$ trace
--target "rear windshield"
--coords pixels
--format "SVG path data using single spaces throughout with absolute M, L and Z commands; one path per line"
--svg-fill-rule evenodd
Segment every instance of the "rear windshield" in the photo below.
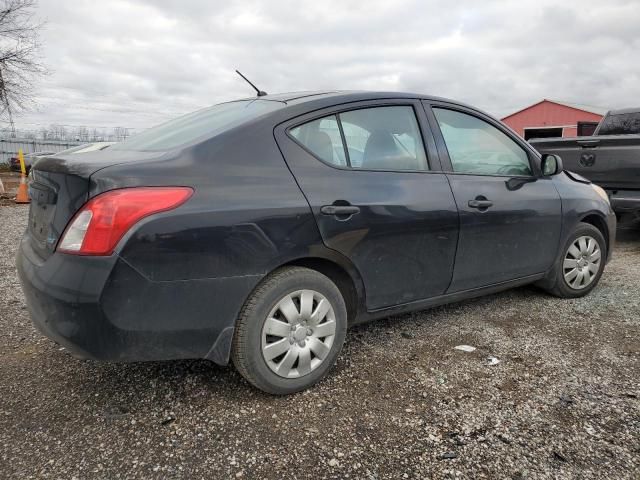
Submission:
M 640 134 L 640 112 L 636 112 L 630 113 L 608 115 L 604 120 L 598 131 L 598 135 L 611 135 L 634 134 Z
M 136 150 L 155 151 L 168 150 L 191 143 L 199 138 L 210 137 L 228 130 L 257 117 L 282 107 L 284 103 L 273 101 L 256 99 L 218 104 L 183 116 L 147 130 L 111 147 L 112 150 Z

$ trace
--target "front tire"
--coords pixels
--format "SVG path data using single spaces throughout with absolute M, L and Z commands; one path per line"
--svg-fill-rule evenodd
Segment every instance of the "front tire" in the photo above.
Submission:
M 601 232 L 591 224 L 579 223 L 560 253 L 556 269 L 556 278 L 555 285 L 549 292 L 561 298 L 575 298 L 587 295 L 598 283 L 603 272 L 607 256 L 606 242 Z
M 334 364 L 344 342 L 347 325 L 347 313 L 345 303 L 340 291 L 330 279 L 317 271 L 301 267 L 285 267 L 267 276 L 253 292 L 241 311 L 234 335 L 232 350 L 232 360 L 239 373 L 252 385 L 268 393 L 279 395 L 294 393 L 310 387 L 320 380 Z

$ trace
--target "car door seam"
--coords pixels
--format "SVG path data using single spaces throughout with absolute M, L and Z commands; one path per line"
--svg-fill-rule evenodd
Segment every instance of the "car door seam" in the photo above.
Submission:
M 456 207 L 457 215 L 457 234 L 455 247 L 454 251 L 453 262 L 449 282 L 446 288 L 443 293 L 443 295 L 447 294 L 452 285 L 458 256 L 458 251 L 461 233 L 461 227 L 460 208 L 452 187 L 450 179 L 448 174 L 443 172 L 448 184 Z
M 295 183 L 304 199 L 307 204 L 310 213 L 313 218 L 317 233 L 324 247 L 338 254 L 342 255 L 343 253 L 327 245 L 323 236 L 320 229 L 320 225 L 318 224 L 318 220 L 314 212 L 310 202 L 307 196 L 303 190 L 287 161 L 283 152 L 278 142 L 276 135 L 276 130 L 279 126 L 276 126 L 273 131 L 273 135 L 275 143 L 281 155 L 283 161 L 287 169 L 290 173 Z M 353 268 L 357 270 L 357 266 L 353 265 Z M 358 271 L 358 275 L 361 276 L 361 272 Z M 366 288 L 365 290 L 365 297 L 366 295 Z M 364 283 L 363 281 L 363 289 L 364 287 Z

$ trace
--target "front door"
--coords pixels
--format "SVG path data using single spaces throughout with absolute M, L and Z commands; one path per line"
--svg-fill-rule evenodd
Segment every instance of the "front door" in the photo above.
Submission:
M 452 282 L 448 292 L 452 293 L 496 284 L 545 272 L 551 267 L 555 259 L 560 238 L 562 213 L 560 197 L 551 179 L 541 176 L 535 153 L 497 122 L 476 112 L 445 104 L 435 104 L 429 114 L 443 162 L 450 170 L 448 176 L 460 216 L 460 232 Z
M 310 114 L 277 128 L 276 137 L 285 159 L 312 208 L 325 245 L 349 258 L 361 275 L 365 288 L 367 309 L 373 310 L 436 296 L 444 293 L 451 279 L 458 232 L 458 217 L 454 199 L 445 174 L 441 172 L 433 138 L 428 130 L 423 138 L 421 126 L 427 124 L 424 110 L 418 101 L 395 101 L 363 102 Z

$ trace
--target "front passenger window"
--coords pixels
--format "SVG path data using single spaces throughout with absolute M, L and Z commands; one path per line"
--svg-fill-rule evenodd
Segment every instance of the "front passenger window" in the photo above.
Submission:
M 532 172 L 526 151 L 507 135 L 492 125 L 474 116 L 460 112 L 441 108 L 432 108 L 445 141 L 454 172 L 482 175 L 531 176 Z

